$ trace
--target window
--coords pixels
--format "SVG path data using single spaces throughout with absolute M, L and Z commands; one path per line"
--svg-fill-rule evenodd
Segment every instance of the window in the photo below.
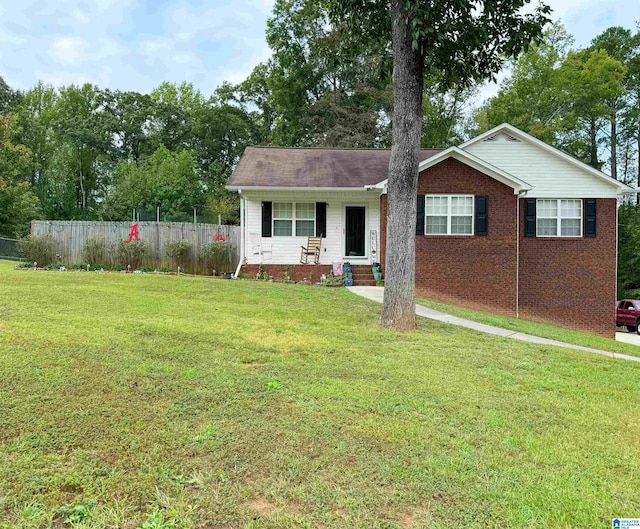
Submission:
M 315 203 L 298 203 L 295 205 L 296 219 L 296 236 L 315 236 Z
M 295 233 L 296 236 L 315 236 L 316 208 L 315 203 L 279 203 L 273 202 L 273 232 L 274 236 L 291 236 Z
M 292 203 L 273 203 L 273 230 L 274 236 L 292 236 L 293 214 Z
M 425 213 L 426 227 L 425 234 L 430 235 L 473 235 L 474 197 L 470 195 L 426 195 L 425 200 Z
M 582 237 L 582 199 L 538 199 L 536 205 L 537 216 L 536 221 L 537 236 L 542 237 Z

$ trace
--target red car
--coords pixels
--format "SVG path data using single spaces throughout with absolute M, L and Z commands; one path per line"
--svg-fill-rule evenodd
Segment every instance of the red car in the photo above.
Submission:
M 625 326 L 629 332 L 636 332 L 640 335 L 640 301 L 636 300 L 620 300 L 616 306 L 616 326 Z

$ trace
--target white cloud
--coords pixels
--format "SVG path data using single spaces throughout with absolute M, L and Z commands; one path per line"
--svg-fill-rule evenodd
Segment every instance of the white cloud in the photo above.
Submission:
M 90 19 L 89 18 L 86 14 L 79 10 L 78 10 L 74 12 L 74 18 L 79 22 L 83 24 L 87 24 L 88 23 Z
M 87 45 L 84 40 L 74 37 L 58 37 L 52 43 L 49 50 L 51 56 L 59 63 L 76 66 L 83 62 L 86 56 L 85 52 Z

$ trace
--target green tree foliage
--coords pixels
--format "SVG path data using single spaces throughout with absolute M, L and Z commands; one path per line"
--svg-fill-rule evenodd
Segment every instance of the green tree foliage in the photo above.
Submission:
M 31 220 L 38 217 L 40 212 L 38 199 L 33 193 L 30 185 L 26 180 L 31 159 L 31 152 L 26 146 L 14 143 L 17 135 L 17 118 L 11 114 L 0 115 L 0 236 L 11 237 L 19 237 L 28 234 Z
M 7 84 L 0 75 L 0 113 L 4 113 L 9 111 L 14 102 L 16 98 L 16 94 Z
M 597 169 L 603 168 L 599 157 L 599 133 L 610 118 L 616 103 L 613 102 L 624 95 L 624 89 L 622 83 L 626 70 L 623 64 L 608 55 L 604 49 L 594 50 L 586 49 L 569 55 L 559 71 L 564 81 L 564 89 L 570 102 L 567 116 L 572 142 L 564 142 L 570 152 Z
M 390 109 L 389 91 L 390 67 L 387 50 L 378 46 L 361 47 L 354 42 L 344 46 L 344 28 L 329 21 L 329 1 L 277 0 L 267 27 L 267 41 L 272 50 L 272 58 L 265 64 L 258 65 L 246 81 L 226 92 L 245 108 L 251 106 L 257 109 L 258 131 L 263 143 L 283 145 L 320 145 L 342 147 L 370 147 L 380 144 L 380 131 L 387 125 L 384 116 Z
M 620 207 L 618 213 L 619 221 L 618 244 L 618 298 L 630 296 L 636 297 L 638 293 L 632 293 L 631 291 L 640 289 L 640 205 L 634 205 L 628 204 Z
M 138 166 L 131 163 L 123 162 L 116 168 L 114 188 L 104 204 L 103 211 L 104 218 L 110 220 L 125 220 L 131 218 L 132 209 L 154 211 L 159 207 L 163 218 L 170 220 L 191 220 L 194 207 L 201 208 L 204 204 L 204 195 L 192 155 L 187 151 L 173 153 L 161 145 L 153 154 Z
M 534 44 L 518 58 L 510 63 L 512 75 L 506 78 L 497 95 L 475 111 L 475 127 L 467 132 L 471 135 L 476 135 L 505 122 L 509 123 L 548 143 L 558 145 L 560 141 L 559 136 L 565 128 L 564 117 L 568 111 L 569 99 L 566 92 L 562 89 L 563 83 L 560 77 L 559 69 L 566 59 L 574 38 L 557 22 L 545 31 L 542 41 Z

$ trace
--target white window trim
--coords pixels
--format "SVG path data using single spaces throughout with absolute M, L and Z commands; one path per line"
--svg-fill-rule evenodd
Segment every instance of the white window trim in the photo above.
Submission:
M 283 201 L 275 202 L 274 200 L 273 204 L 291 204 L 292 208 L 292 218 L 275 218 L 275 212 L 272 216 L 272 231 L 273 237 L 300 237 L 304 238 L 309 236 L 296 235 L 296 225 L 298 220 L 303 221 L 313 221 L 313 236 L 315 236 L 317 225 L 317 207 L 316 202 L 307 201 L 293 202 Z M 297 204 L 313 204 L 314 212 L 313 219 L 309 218 L 297 218 Z M 290 235 L 275 235 L 275 221 L 291 221 L 292 230 Z
M 436 237 L 450 236 L 455 237 L 471 237 L 475 235 L 475 195 L 465 194 L 427 194 L 425 197 L 425 209 L 424 232 L 425 236 Z M 440 217 L 444 215 L 428 215 L 426 202 L 429 197 L 441 198 L 446 197 L 447 199 L 447 233 L 440 234 L 427 232 L 427 217 Z M 471 233 L 463 234 L 455 234 L 451 233 L 451 220 L 452 216 L 471 217 Z M 470 215 L 452 215 L 452 210 L 451 206 L 452 198 L 472 198 L 472 211 Z
M 536 238 L 570 238 L 577 239 L 583 237 L 584 213 L 584 202 L 582 199 L 566 198 L 554 199 L 556 198 L 536 198 Z M 556 235 L 540 235 L 538 232 L 538 223 L 539 219 L 551 219 L 555 217 L 540 217 L 538 213 L 539 209 L 538 204 L 541 200 L 548 201 L 555 201 L 557 213 L 556 222 Z M 580 217 L 562 217 L 561 212 L 561 200 L 580 201 Z M 580 221 L 580 235 L 562 235 L 561 222 L 564 219 L 579 219 Z

